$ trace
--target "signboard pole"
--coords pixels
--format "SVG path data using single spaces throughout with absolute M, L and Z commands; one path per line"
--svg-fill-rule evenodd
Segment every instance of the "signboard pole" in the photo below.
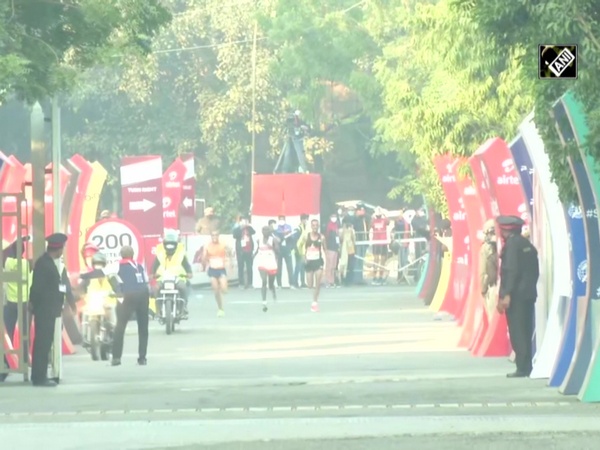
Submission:
M 53 191 L 52 195 L 53 213 L 53 230 L 56 233 L 61 231 L 61 205 L 60 184 L 61 162 L 61 114 L 57 96 L 52 99 L 52 173 Z M 53 376 L 59 382 L 62 372 L 62 336 L 63 322 L 61 317 L 56 318 L 52 355 Z

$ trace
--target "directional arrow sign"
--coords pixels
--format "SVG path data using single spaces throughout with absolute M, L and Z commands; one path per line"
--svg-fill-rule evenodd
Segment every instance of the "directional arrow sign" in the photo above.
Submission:
M 188 197 L 185 197 L 183 201 L 183 205 L 187 210 L 187 208 L 191 208 L 193 203 L 192 199 Z
M 145 212 L 151 209 L 156 206 L 156 204 L 146 199 L 141 200 L 143 201 L 134 201 L 129 203 L 129 209 L 132 211 L 141 211 Z

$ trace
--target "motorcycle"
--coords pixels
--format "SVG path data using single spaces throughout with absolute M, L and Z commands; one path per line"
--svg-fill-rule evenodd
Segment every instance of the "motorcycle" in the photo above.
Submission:
M 110 359 L 114 335 L 114 330 L 116 322 L 116 298 L 109 292 L 94 292 L 86 295 L 85 305 L 82 311 L 82 327 L 83 347 L 90 352 L 92 360 L 96 361 L 101 360 L 105 361 Z
M 177 287 L 178 278 L 170 274 L 165 274 L 160 281 L 158 295 L 156 299 L 156 309 L 160 324 L 165 326 L 166 334 L 169 335 L 175 330 L 175 325 L 186 319 L 185 310 L 185 301 L 181 296 Z

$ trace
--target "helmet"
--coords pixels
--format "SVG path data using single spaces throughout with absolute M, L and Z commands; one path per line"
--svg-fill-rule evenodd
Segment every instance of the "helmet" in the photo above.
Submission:
M 165 230 L 165 233 L 163 238 L 163 242 L 166 243 L 177 243 L 179 240 L 179 234 L 177 230 L 173 230 L 169 229 L 170 230 Z
M 100 252 L 98 252 L 93 255 L 91 260 L 92 264 L 93 265 L 97 264 L 101 264 L 106 265 L 107 263 L 107 258 L 105 254 Z

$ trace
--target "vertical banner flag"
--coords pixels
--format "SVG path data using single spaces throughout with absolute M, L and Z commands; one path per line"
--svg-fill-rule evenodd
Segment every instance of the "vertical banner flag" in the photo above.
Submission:
M 162 159 L 160 155 L 146 155 L 142 156 L 123 157 L 121 161 L 120 175 L 121 179 L 123 218 L 137 228 L 143 236 L 162 235 L 163 231 L 162 184 Z
M 194 233 L 195 231 L 196 220 L 195 201 L 196 178 L 195 169 L 195 162 L 193 154 L 188 154 L 181 157 L 186 169 L 182 189 L 182 199 L 179 212 L 179 228 L 182 233 Z
M 85 234 L 86 223 L 92 225 L 84 220 L 83 215 L 86 199 L 86 194 L 92 178 L 93 169 L 91 164 L 80 155 L 77 154 L 67 160 L 65 166 L 72 172 L 78 173 L 76 191 L 72 202 L 72 206 L 69 218 L 68 233 L 69 237 L 65 249 L 66 267 L 70 273 L 79 273 L 82 269 L 80 250 L 85 245 L 86 233 Z
M 165 172 L 162 178 L 162 190 L 163 198 L 162 202 L 163 210 L 163 229 L 174 229 L 179 230 L 179 218 L 183 184 L 186 173 L 186 166 L 178 157 Z
M 520 177 L 522 189 L 523 189 L 525 197 L 528 202 L 529 212 L 531 217 L 534 204 L 533 199 L 533 178 L 534 168 L 523 137 L 519 135 L 510 145 L 511 153 L 515 162 L 518 173 Z
M 464 302 L 469 280 L 469 231 L 467 223 L 464 203 L 459 191 L 456 178 L 457 178 L 458 165 L 465 161 L 461 159 L 456 160 L 449 155 L 439 156 L 434 159 L 434 164 L 441 180 L 448 207 L 452 231 L 452 246 L 451 253 L 452 259 L 450 279 L 451 283 L 441 309 L 457 317 L 461 311 Z

